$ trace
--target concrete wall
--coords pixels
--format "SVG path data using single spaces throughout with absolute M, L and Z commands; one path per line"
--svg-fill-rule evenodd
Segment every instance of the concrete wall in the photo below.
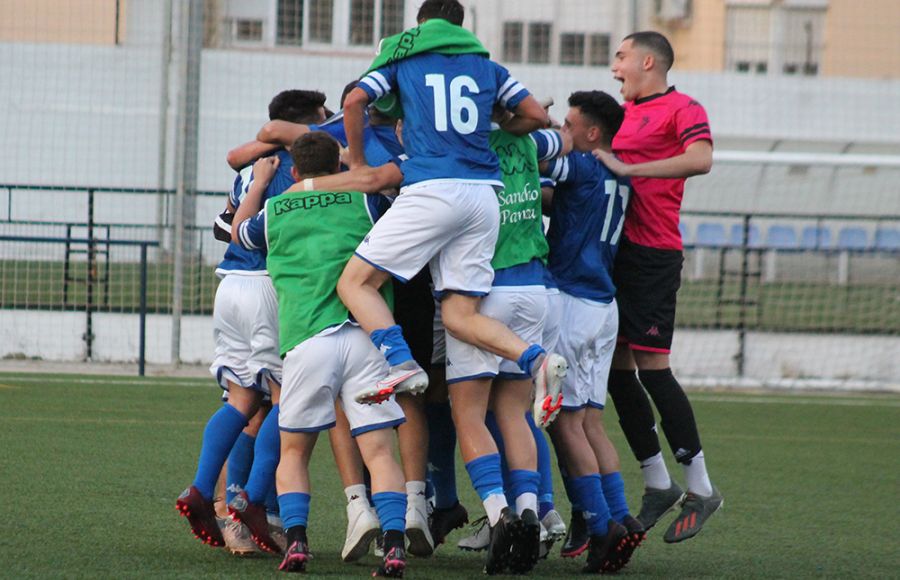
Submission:
M 875 337 L 750 333 L 746 340 L 745 376 L 737 376 L 734 358 L 739 349 L 738 334 L 728 331 L 678 331 L 675 336 L 673 366 L 682 381 L 689 385 L 712 386 L 734 385 L 738 386 L 803 387 L 900 390 L 900 359 L 895 354 L 900 351 L 900 337 Z M 56 361 L 82 361 L 84 356 L 85 314 L 74 312 L 0 311 L 0 327 L 3 331 L 0 347 L 0 359 L 13 355 Z M 111 362 L 133 362 L 137 360 L 139 339 L 137 315 L 94 314 L 94 361 Z M 214 347 L 211 317 L 188 316 L 182 320 L 182 360 L 186 363 L 206 364 L 211 360 Z M 168 342 L 171 331 L 171 319 L 167 316 L 149 316 L 147 323 L 147 364 L 171 364 Z

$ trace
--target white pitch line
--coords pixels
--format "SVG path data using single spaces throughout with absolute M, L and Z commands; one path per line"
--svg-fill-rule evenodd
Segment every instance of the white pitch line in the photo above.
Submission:
M 189 387 L 208 386 L 216 386 L 215 380 L 211 378 L 207 379 L 180 379 L 160 378 L 159 380 L 118 378 L 96 378 L 90 379 L 70 377 L 61 377 L 57 376 L 51 377 L 29 376 L 5 376 L 0 378 L 8 382 L 41 383 L 92 384 L 106 385 L 111 384 L 130 386 L 185 386 Z

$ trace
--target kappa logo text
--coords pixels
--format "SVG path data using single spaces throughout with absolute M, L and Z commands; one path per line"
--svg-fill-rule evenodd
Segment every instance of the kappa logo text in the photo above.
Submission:
M 352 202 L 352 198 L 350 193 L 342 192 L 344 193 L 325 193 L 300 197 L 280 198 L 274 202 L 274 207 L 275 215 L 281 215 L 288 212 L 300 209 L 324 208 L 334 204 L 348 204 Z

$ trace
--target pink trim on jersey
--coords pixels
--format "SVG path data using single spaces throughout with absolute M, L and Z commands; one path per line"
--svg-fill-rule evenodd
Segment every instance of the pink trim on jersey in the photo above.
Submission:
M 671 87 L 666 93 L 624 103 L 625 118 L 613 141 L 613 151 L 625 163 L 634 164 L 670 158 L 682 154 L 687 146 L 699 140 L 712 141 L 707 115 L 701 104 Z M 685 179 L 664 179 L 632 177 L 633 195 L 629 203 L 623 232 L 631 242 L 652 248 L 681 250 L 683 246 L 678 228 L 680 210 L 683 197 Z
M 636 350 L 657 353 L 667 354 L 671 353 L 671 349 L 666 349 L 660 348 L 650 347 L 639 345 L 632 343 L 628 343 L 631 350 Z

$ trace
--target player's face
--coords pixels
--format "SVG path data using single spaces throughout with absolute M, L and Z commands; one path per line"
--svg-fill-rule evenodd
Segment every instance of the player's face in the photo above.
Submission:
M 591 127 L 578 107 L 571 107 L 566 116 L 562 129 L 562 131 L 566 133 L 571 137 L 574 149 L 580 151 L 588 151 L 592 149 L 590 137 Z
M 644 70 L 644 52 L 634 46 L 632 39 L 622 41 L 616 52 L 611 69 L 615 79 L 622 83 L 620 91 L 625 101 L 631 101 L 639 97 L 640 83 Z

